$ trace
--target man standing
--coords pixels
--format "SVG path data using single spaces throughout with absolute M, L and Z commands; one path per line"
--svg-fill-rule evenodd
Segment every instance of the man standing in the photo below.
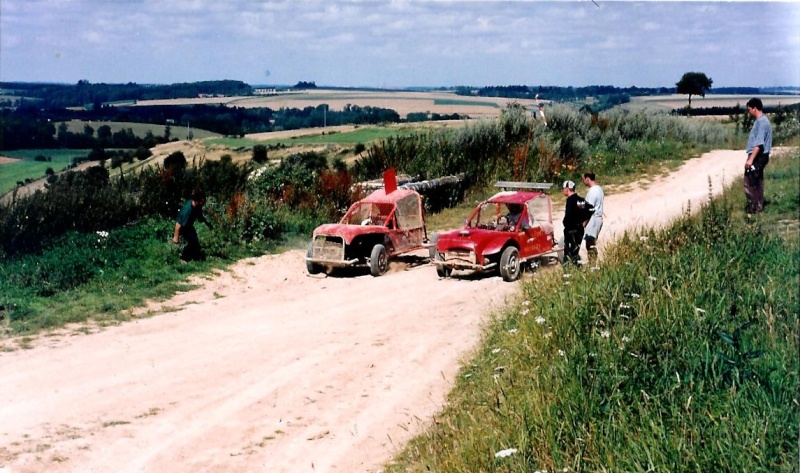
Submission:
M 746 213 L 753 214 L 761 212 L 764 206 L 763 185 L 763 177 L 764 169 L 768 163 L 772 144 L 772 132 L 770 123 L 763 111 L 762 101 L 757 98 L 751 98 L 746 104 L 748 112 L 755 120 L 749 136 L 746 150 L 747 154 L 747 159 L 745 163 L 744 186 L 747 202 Z
M 585 199 L 587 203 L 594 207 L 594 212 L 585 229 L 585 235 L 586 247 L 590 265 L 596 265 L 598 252 L 597 251 L 597 240 L 601 229 L 603 225 L 603 210 L 604 192 L 600 185 L 596 182 L 594 173 L 590 172 L 585 172 L 582 177 L 583 183 L 589 188 L 586 195 Z
M 195 220 L 205 223 L 210 228 L 212 227 L 205 217 L 203 211 L 203 207 L 206 202 L 206 197 L 203 191 L 198 191 L 193 194 L 191 199 L 187 200 L 177 217 L 176 222 L 173 239 L 173 243 L 178 244 L 180 236 L 186 241 L 186 245 L 181 254 L 181 260 L 188 261 L 202 259 L 202 253 L 197 233 L 194 227 Z
M 567 180 L 562 184 L 562 194 L 566 197 L 565 212 L 563 220 L 564 230 L 564 251 L 565 257 L 564 264 L 571 263 L 578 265 L 582 264 L 579 253 L 584 234 L 584 228 L 588 220 L 586 205 L 586 201 L 575 192 L 575 182 Z

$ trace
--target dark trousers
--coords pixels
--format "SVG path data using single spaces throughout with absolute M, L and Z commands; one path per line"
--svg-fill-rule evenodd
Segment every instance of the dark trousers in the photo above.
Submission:
M 181 255 L 181 259 L 185 261 L 199 260 L 203 259 L 203 255 L 198 236 L 194 227 L 182 227 L 180 230 L 180 236 L 185 240 L 186 244 Z
M 754 160 L 752 169 L 746 170 L 744 176 L 744 188 L 747 201 L 746 212 L 752 214 L 762 212 L 764 204 L 764 170 L 769 161 L 769 154 L 759 154 Z
M 565 245 L 564 253 L 565 255 L 565 264 L 570 263 L 577 265 L 581 263 L 579 253 L 584 234 L 584 229 L 582 226 L 577 228 L 565 229 L 564 239 Z

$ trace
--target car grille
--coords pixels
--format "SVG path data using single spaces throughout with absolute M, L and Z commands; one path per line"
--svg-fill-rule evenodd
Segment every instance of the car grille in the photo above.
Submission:
M 312 255 L 313 259 L 328 260 L 344 260 L 344 250 L 345 246 L 342 237 L 326 236 L 322 235 L 315 237 L 313 246 Z
M 445 254 L 445 261 L 455 260 L 469 263 L 474 264 L 476 263 L 474 251 L 473 253 L 471 250 L 463 249 L 449 249 Z

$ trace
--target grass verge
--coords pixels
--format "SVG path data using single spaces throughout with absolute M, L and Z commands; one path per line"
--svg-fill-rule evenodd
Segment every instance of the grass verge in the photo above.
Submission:
M 627 235 L 607 252 L 601 270 L 545 274 L 523 285 L 523 299 L 491 323 L 476 354 L 461 370 L 446 407 L 426 432 L 411 441 L 385 471 L 489 472 L 580 471 L 798 471 L 798 336 L 800 249 L 797 220 L 800 209 L 800 151 L 789 157 L 775 160 L 767 169 L 766 182 L 769 205 L 756 219 L 745 219 L 741 180 L 718 199 L 708 202 L 697 216 L 684 215 L 663 231 Z

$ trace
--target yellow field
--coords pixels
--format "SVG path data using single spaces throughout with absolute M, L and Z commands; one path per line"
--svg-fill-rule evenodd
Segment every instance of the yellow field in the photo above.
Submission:
M 639 109 L 646 108 L 654 110 L 665 110 L 667 111 L 687 106 L 688 102 L 688 95 L 673 94 L 672 95 L 633 97 L 630 103 L 624 105 L 622 108 L 629 109 Z M 736 106 L 737 102 L 744 109 L 746 102 L 752 97 L 741 95 L 706 95 L 706 97 L 692 96 L 692 108 L 731 107 Z M 776 106 L 779 104 L 783 106 L 800 103 L 800 96 L 772 95 L 761 95 L 757 97 L 760 98 L 765 106 Z
M 347 105 L 379 107 L 395 110 L 403 119 L 410 113 L 425 112 L 444 114 L 456 113 L 474 118 L 499 116 L 501 110 L 510 102 L 517 102 L 528 107 L 533 106 L 534 100 L 458 96 L 451 92 L 368 91 L 314 89 L 302 91 L 272 95 L 239 97 L 178 99 L 139 101 L 136 106 L 159 105 L 216 104 L 249 108 L 268 107 L 274 110 L 282 108 L 296 108 L 315 107 L 321 104 L 328 104 L 330 110 L 341 111 Z

